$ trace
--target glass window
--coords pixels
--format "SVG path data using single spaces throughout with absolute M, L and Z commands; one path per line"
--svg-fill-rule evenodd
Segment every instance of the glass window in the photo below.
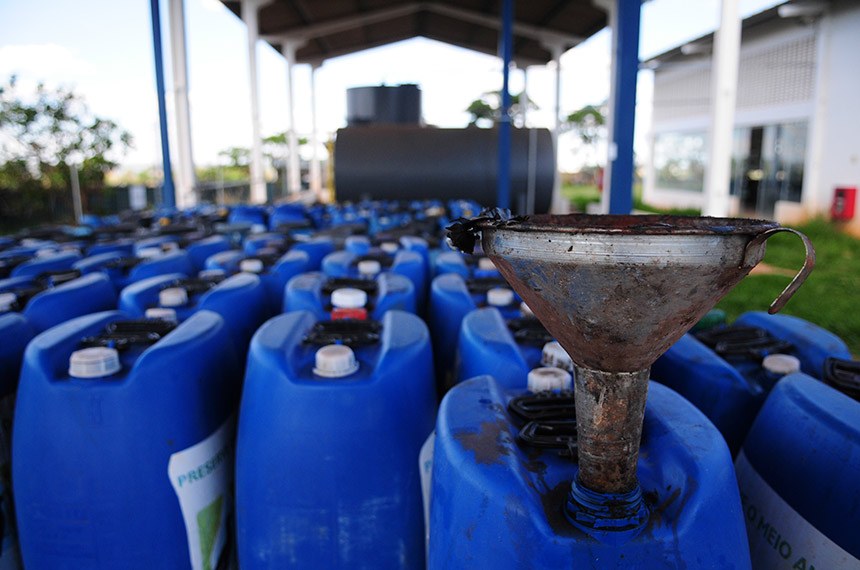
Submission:
M 706 155 L 706 134 L 702 132 L 691 132 L 687 133 L 674 132 L 658 134 L 655 139 L 654 148 L 654 163 L 656 175 L 656 184 L 658 188 L 699 192 L 703 192 Z

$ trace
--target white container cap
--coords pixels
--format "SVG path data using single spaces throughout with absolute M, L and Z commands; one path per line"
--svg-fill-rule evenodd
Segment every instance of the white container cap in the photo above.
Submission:
M 266 226 L 262 224 L 252 224 L 250 231 L 251 234 L 258 234 L 265 233 L 267 230 Z
M 240 271 L 249 273 L 253 273 L 258 274 L 263 272 L 264 268 L 264 264 L 262 260 L 258 259 L 243 259 L 239 265 Z
M 551 390 L 570 390 L 572 383 L 572 377 L 570 373 L 560 368 L 554 367 L 542 367 L 531 370 L 528 374 L 527 379 L 527 389 L 534 393 Z
M 505 288 L 498 287 L 487 290 L 487 304 L 496 307 L 505 307 L 514 302 L 514 294 L 512 290 Z
M 792 355 L 780 354 L 772 354 L 764 357 L 762 364 L 763 368 L 769 372 L 783 376 L 800 371 L 801 367 L 800 360 Z
M 488 271 L 495 270 L 496 267 L 493 261 L 488 257 L 482 257 L 478 259 L 477 266 L 479 270 Z
M 534 313 L 526 303 L 527 302 L 522 302 L 520 305 L 520 310 L 524 317 L 535 317 Z
M 51 257 L 60 252 L 52 247 L 47 247 L 39 249 L 35 252 L 35 258 L 46 258 Z
M 0 311 L 6 311 L 10 310 L 11 306 L 17 301 L 17 295 L 14 293 L 8 292 L 0 293 Z
M 106 377 L 121 371 L 121 367 L 118 350 L 107 347 L 92 347 L 73 352 L 70 358 L 68 372 L 71 377 L 86 379 Z
M 542 350 L 541 365 L 549 367 L 555 367 L 570 371 L 573 371 L 573 363 L 571 358 L 560 344 L 556 340 L 545 344 Z
M 381 265 L 379 261 L 373 260 L 363 260 L 358 262 L 357 269 L 360 275 L 365 276 L 375 276 L 380 273 L 382 269 Z
M 328 345 L 317 350 L 315 357 L 315 366 L 313 371 L 316 375 L 328 378 L 339 378 L 349 376 L 358 370 L 359 366 L 353 351 L 350 347 L 343 345 Z
M 363 290 L 355 288 L 340 288 L 333 291 L 331 295 L 331 303 L 334 308 L 351 309 L 364 308 L 368 300 L 367 293 Z
M 216 278 L 226 276 L 225 270 L 216 268 L 214 269 L 205 269 L 198 272 L 198 278 L 203 279 Z
M 157 307 L 150 308 L 145 311 L 145 318 L 152 319 L 158 319 L 175 323 L 178 323 L 178 317 L 176 312 L 173 308 Z
M 186 290 L 181 287 L 171 287 L 163 289 L 159 293 L 159 304 L 163 307 L 176 307 L 185 305 L 188 301 L 188 295 Z
M 139 258 L 146 259 L 150 259 L 158 257 L 163 253 L 160 247 L 145 247 L 138 250 L 137 255 Z
M 379 247 L 382 251 L 389 254 L 392 254 L 397 252 L 399 248 L 398 244 L 394 242 L 382 242 Z
M 162 251 L 167 252 L 178 250 L 180 249 L 178 243 L 170 241 L 169 241 L 161 243 L 161 247 Z

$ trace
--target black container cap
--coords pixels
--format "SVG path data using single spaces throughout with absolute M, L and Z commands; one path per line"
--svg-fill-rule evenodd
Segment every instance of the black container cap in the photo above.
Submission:
M 55 287 L 81 277 L 81 272 L 76 269 L 66 269 L 64 270 L 58 270 L 42 272 L 36 277 L 35 281 L 44 287 Z
M 568 420 L 575 419 L 576 412 L 574 395 L 574 391 L 547 391 L 534 394 L 524 394 L 513 398 L 508 405 L 508 410 L 515 418 L 525 422 L 553 420 Z
M 500 277 L 476 277 L 466 279 L 466 286 L 470 293 L 477 294 L 486 294 L 490 289 L 499 288 L 511 288 L 507 281 Z
M 517 343 L 533 346 L 543 347 L 545 344 L 554 340 L 552 336 L 538 319 L 534 317 L 521 317 L 508 320 L 507 325 L 514 338 Z
M 828 357 L 825 362 L 824 366 L 823 377 L 824 382 L 845 394 L 855 400 L 860 401 L 860 361 L 843 359 L 832 357 Z
M 82 338 L 80 344 L 82 348 L 103 346 L 123 350 L 135 346 L 148 346 L 156 343 L 177 327 L 175 323 L 160 319 L 136 319 L 115 321 L 107 325 L 101 334 Z
M 375 279 L 348 278 L 340 277 L 333 277 L 328 279 L 323 283 L 321 292 L 325 295 L 330 295 L 334 290 L 345 288 L 352 288 L 361 290 L 366 292 L 369 298 L 378 294 L 378 285 Z
M 319 345 L 342 344 L 352 347 L 368 346 L 379 343 L 382 331 L 382 325 L 378 321 L 347 319 L 341 319 L 330 321 L 320 321 L 316 323 L 303 340 L 304 344 Z
M 774 337 L 764 329 L 748 326 L 734 325 L 702 331 L 694 334 L 695 337 L 713 350 L 719 355 L 725 358 L 742 358 L 756 360 L 761 360 L 769 354 L 784 353 L 791 352 L 795 346 L 791 343 Z

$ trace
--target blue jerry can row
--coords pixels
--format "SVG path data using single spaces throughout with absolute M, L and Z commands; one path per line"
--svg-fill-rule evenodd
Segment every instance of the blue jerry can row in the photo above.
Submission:
M 335 318 L 348 318 L 380 320 L 388 310 L 398 310 L 416 314 L 416 304 L 413 284 L 408 278 L 389 272 L 378 273 L 374 278 L 361 278 L 329 277 L 319 272 L 311 272 L 296 276 L 288 282 L 285 293 L 283 307 L 284 312 L 304 310 L 312 312 L 319 320 Z
M 240 273 L 228 278 L 218 275 L 207 277 L 188 278 L 178 274 L 169 274 L 140 281 L 125 288 L 120 295 L 119 309 L 136 318 L 158 318 L 177 323 L 183 322 L 199 311 L 211 311 L 220 315 L 224 320 L 237 354 L 243 363 L 252 336 L 270 315 L 263 283 L 256 274 Z
M 309 312 L 301 311 L 279 316 L 266 323 L 255 336 L 251 348 L 240 415 L 237 447 L 236 492 L 239 563 L 244 570 L 286 568 L 348 568 L 353 569 L 422 568 L 425 549 L 417 455 L 434 422 L 435 402 L 429 334 L 423 322 L 413 314 L 389 310 L 380 320 L 320 320 Z
M 456 355 L 457 341 L 462 321 L 468 313 L 479 307 L 490 306 L 496 307 L 506 319 L 522 316 L 521 300 L 509 287 L 506 281 L 500 277 L 469 278 L 465 279 L 454 272 L 436 277 L 431 284 L 431 293 L 427 320 L 432 334 L 437 380 L 437 388 L 441 394 L 455 383 Z
M 216 568 L 230 539 L 233 426 L 241 375 L 224 320 L 215 313 L 202 310 L 177 327 L 163 320 L 132 320 L 124 313 L 113 311 L 78 318 L 39 335 L 27 348 L 16 406 L 12 469 L 21 554 L 26 569 L 75 570 L 91 568 Z
M 731 326 L 717 327 L 686 335 L 652 365 L 652 378 L 676 390 L 705 413 L 724 435 L 733 453 L 738 451 L 755 417 L 776 381 L 788 373 L 801 370 L 811 376 L 821 379 L 827 357 L 851 358 L 845 343 L 831 333 L 804 320 L 790 316 L 751 312 L 740 316 Z

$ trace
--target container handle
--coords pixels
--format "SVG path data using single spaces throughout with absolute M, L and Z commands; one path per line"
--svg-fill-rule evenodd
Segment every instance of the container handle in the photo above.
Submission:
M 771 304 L 768 310 L 768 314 L 774 314 L 780 311 L 797 290 L 804 282 L 812 271 L 815 265 L 816 257 L 813 245 L 806 235 L 794 229 L 780 226 L 775 228 L 768 229 L 755 237 L 746 246 L 744 259 L 745 265 L 750 265 L 747 261 L 750 252 L 755 248 L 761 245 L 771 237 L 776 234 L 782 232 L 787 232 L 798 236 L 803 242 L 805 249 L 805 259 L 802 267 L 787 286 Z

